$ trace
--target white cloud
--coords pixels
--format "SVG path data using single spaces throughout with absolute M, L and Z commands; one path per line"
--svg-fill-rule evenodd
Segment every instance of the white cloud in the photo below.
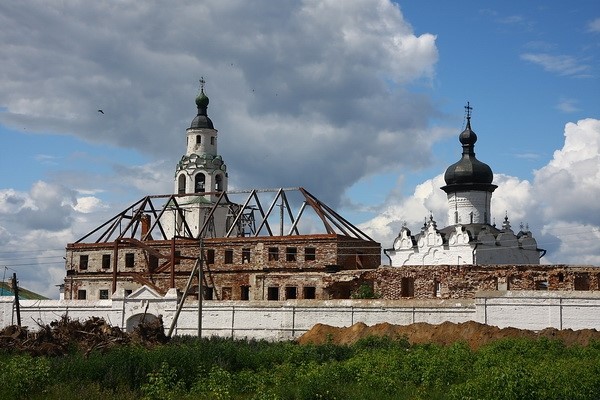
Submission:
M 546 71 L 559 74 L 559 75 L 572 76 L 586 76 L 586 72 L 590 70 L 590 65 L 582 64 L 579 60 L 572 56 L 566 55 L 553 55 L 545 53 L 526 53 L 521 55 L 522 59 L 533 63 L 542 66 Z
M 437 113 L 427 95 L 408 92 L 405 85 L 430 84 L 438 56 L 434 34 L 415 35 L 397 5 L 388 0 L 318 1 L 282 1 L 274 8 L 271 1 L 263 0 L 247 3 L 224 0 L 217 2 L 176 3 L 168 7 L 156 2 L 120 2 L 107 6 L 101 3 L 44 3 L 18 2 L 2 7 L 0 43 L 10 44 L 2 47 L 3 73 L 0 82 L 0 102 L 7 110 L 0 114 L 1 124 L 38 131 L 69 133 L 91 141 L 136 149 L 155 158 L 177 160 L 185 143 L 185 131 L 195 114 L 194 97 L 201 74 L 207 78 L 206 92 L 211 99 L 209 113 L 219 131 L 220 148 L 230 171 L 236 171 L 230 182 L 239 187 L 287 186 L 290 173 L 313 191 L 327 190 L 326 200 L 334 205 L 347 187 L 374 170 L 401 165 L 418 168 L 430 160 L 430 147 L 419 142 L 427 133 L 429 118 Z M 400 147 L 409 156 L 403 159 L 392 152 Z M 259 150 L 249 155 L 249 145 Z M 277 150 L 273 143 L 281 144 L 285 149 Z M 334 165 L 339 168 L 322 175 Z M 156 184 L 147 189 L 160 189 Z
M 600 32 L 600 18 L 596 18 L 588 24 L 588 31 L 591 32 Z
M 579 111 L 579 110 L 576 105 L 577 104 L 577 100 L 571 99 L 561 99 L 557 105 L 556 108 L 561 111 L 565 113 L 573 113 Z
M 595 225 L 600 225 L 600 203 L 589 200 L 600 197 L 600 121 L 595 119 L 585 119 L 577 122 L 577 124 L 569 123 L 565 126 L 565 143 L 562 149 L 555 151 L 553 158 L 546 166 L 535 172 L 535 178 L 536 194 L 544 205 L 544 216 L 547 221 L 558 219 L 567 222 L 591 223 Z
M 55 285 L 61 284 L 64 277 L 64 249 L 67 243 L 72 242 L 96 225 L 106 220 L 108 211 L 92 197 L 76 198 L 75 192 L 60 185 L 39 181 L 34 183 L 28 192 L 21 192 L 11 189 L 0 191 L 0 266 L 5 266 L 16 272 L 21 285 L 49 297 L 58 297 L 58 291 Z M 90 215 L 80 214 L 85 211 Z
M 77 198 L 76 205 L 75 203 L 74 209 L 79 212 L 86 214 L 102 208 L 107 208 L 107 206 L 103 204 L 101 200 L 95 197 L 91 196 L 81 197 Z

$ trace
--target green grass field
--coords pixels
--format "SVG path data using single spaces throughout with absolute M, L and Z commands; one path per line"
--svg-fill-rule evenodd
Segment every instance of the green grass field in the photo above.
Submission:
M 461 342 L 447 347 L 435 345 L 409 345 L 407 340 L 369 337 L 350 346 L 326 345 L 300 345 L 290 342 L 276 343 L 222 339 L 177 338 L 168 344 L 149 348 L 127 345 L 105 352 L 86 355 L 75 353 L 60 357 L 33 357 L 4 350 L 0 354 L 0 398 L 5 399 L 162 399 L 359 399 L 363 400 L 414 399 L 600 399 L 600 342 L 584 347 L 565 347 L 561 342 L 548 340 L 508 339 L 498 341 L 474 351 Z

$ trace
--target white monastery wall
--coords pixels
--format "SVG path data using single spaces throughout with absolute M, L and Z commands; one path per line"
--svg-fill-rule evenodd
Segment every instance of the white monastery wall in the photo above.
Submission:
M 447 321 L 457 323 L 471 320 L 497 326 L 536 330 L 552 327 L 560 329 L 600 329 L 600 294 L 593 292 L 546 292 L 535 291 L 509 292 L 481 292 L 472 300 L 300 300 L 280 302 L 206 301 L 203 306 L 202 319 L 202 336 L 209 336 L 279 340 L 288 340 L 298 337 L 318 323 L 342 327 L 361 322 L 370 325 L 386 322 L 391 324 L 406 325 L 417 322 L 437 324 Z M 142 288 L 126 298 L 117 296 L 111 300 L 20 300 L 20 309 L 22 325 L 34 330 L 66 315 L 73 319 L 85 320 L 93 316 L 103 318 L 112 325 L 131 330 L 133 323 L 146 313 L 162 317 L 167 332 L 172 323 L 177 305 L 176 292 L 170 291 L 164 298 L 157 295 L 147 288 Z M 174 335 L 196 335 L 198 327 L 198 305 L 191 302 L 182 308 Z M 13 298 L 0 296 L 0 328 L 17 323 Z
M 481 292 L 476 295 L 477 322 L 493 325 L 500 327 L 515 327 L 523 329 L 538 330 L 548 327 L 553 327 L 559 329 L 600 329 L 600 293 L 593 292 L 516 291 L 507 291 L 503 292 Z

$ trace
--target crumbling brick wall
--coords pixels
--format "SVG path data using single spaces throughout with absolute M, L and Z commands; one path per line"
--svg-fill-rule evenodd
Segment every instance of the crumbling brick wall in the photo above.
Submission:
M 484 266 L 462 265 L 458 266 L 442 265 L 433 266 L 382 267 L 373 272 L 374 287 L 376 292 L 384 299 L 419 298 L 473 298 L 476 292 L 490 290 L 600 290 L 600 268 L 592 266 L 540 265 L 488 265 Z

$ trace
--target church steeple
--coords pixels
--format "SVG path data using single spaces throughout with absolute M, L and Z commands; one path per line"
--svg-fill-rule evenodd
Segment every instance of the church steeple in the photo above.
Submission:
M 462 146 L 462 156 L 460 160 L 447 168 L 444 177 L 446 185 L 441 188 L 447 193 L 449 205 L 449 224 L 490 224 L 490 208 L 492 192 L 498 187 L 493 184 L 493 173 L 490 167 L 476 158 L 474 148 L 477 140 L 477 136 L 471 127 L 471 114 L 472 108 L 468 102 L 465 107 L 467 123 L 465 129 L 459 134 L 459 140 Z
M 205 93 L 205 81 L 202 77 L 200 81 L 200 92 L 195 101 L 197 108 L 197 114 L 190 126 L 186 131 L 187 143 L 186 153 L 177 165 L 175 176 L 175 191 L 180 194 L 203 193 L 214 193 L 209 195 L 204 195 L 206 200 L 215 201 L 219 192 L 227 191 L 227 174 L 226 166 L 217 150 L 217 131 L 207 113 L 209 99 Z
M 214 129 L 213 123 L 207 114 L 207 110 L 209 102 L 209 98 L 205 95 L 204 90 L 205 81 L 203 77 L 200 80 L 200 94 L 196 97 L 195 102 L 198 110 L 197 115 L 192 122 L 190 128 L 197 129 Z

